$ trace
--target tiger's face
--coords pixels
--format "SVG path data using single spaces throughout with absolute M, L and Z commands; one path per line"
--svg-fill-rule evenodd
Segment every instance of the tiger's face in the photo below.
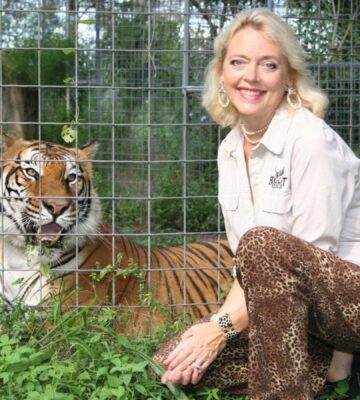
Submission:
M 1 206 L 3 218 L 0 222 L 0 229 L 7 240 L 17 247 L 23 247 L 29 245 L 40 245 L 45 248 L 60 248 L 73 245 L 80 246 L 85 243 L 89 234 L 96 233 L 100 219 L 100 204 L 92 184 L 92 166 L 89 160 L 93 158 L 97 146 L 94 142 L 80 149 L 70 149 L 60 145 L 45 142 L 17 140 L 5 135 L 5 141 L 4 145 L 5 149 L 2 159 L 1 178 L 2 193 Z

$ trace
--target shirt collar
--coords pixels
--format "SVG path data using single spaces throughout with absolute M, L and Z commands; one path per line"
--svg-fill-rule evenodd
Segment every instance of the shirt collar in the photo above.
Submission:
M 227 135 L 223 141 L 222 142 L 220 148 L 221 152 L 224 151 L 230 157 L 236 150 L 239 144 L 243 140 L 243 136 L 239 128 L 240 127 L 235 126 Z
M 264 145 L 268 150 L 277 155 L 278 155 L 282 152 L 288 133 L 289 128 L 292 120 L 291 115 L 287 109 L 277 110 L 270 124 L 268 129 L 263 137 L 260 142 L 260 144 Z
M 287 109 L 277 110 L 265 134 L 259 143 L 259 146 L 262 145 L 266 147 L 270 151 L 275 154 L 279 155 L 282 151 L 285 144 L 286 138 L 292 119 Z M 228 134 L 223 141 L 221 146 L 223 150 L 227 152 L 230 157 L 236 150 L 239 144 L 239 143 L 243 141 L 243 135 L 239 127 L 235 126 Z

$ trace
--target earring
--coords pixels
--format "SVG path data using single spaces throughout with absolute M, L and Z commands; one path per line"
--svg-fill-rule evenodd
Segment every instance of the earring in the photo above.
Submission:
M 218 93 L 218 101 L 220 105 L 224 108 L 227 108 L 230 102 L 230 101 L 226 93 L 223 82 L 221 82 L 219 86 Z
M 290 107 L 296 110 L 302 107 L 302 101 L 295 88 L 292 87 L 288 87 L 287 92 L 287 101 Z M 295 102 L 293 100 L 294 98 Z

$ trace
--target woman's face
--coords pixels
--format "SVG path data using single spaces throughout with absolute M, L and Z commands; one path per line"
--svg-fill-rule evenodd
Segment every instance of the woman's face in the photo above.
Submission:
M 223 64 L 221 79 L 224 83 L 225 90 L 232 104 L 238 111 L 244 124 L 248 128 L 253 130 L 261 128 L 268 124 L 282 100 L 287 87 L 291 82 L 287 62 L 280 49 L 274 42 L 266 38 L 264 34 L 260 31 L 251 26 L 246 26 L 238 31 L 230 40 Z

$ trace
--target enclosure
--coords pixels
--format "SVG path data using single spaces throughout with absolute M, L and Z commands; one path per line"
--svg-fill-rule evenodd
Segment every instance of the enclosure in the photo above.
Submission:
M 100 145 L 94 159 L 94 182 L 102 204 L 103 219 L 110 227 L 111 238 L 122 235 L 147 249 L 180 245 L 185 253 L 183 264 L 182 301 L 171 305 L 199 305 L 188 294 L 186 244 L 224 238 L 224 228 L 217 200 L 217 175 L 216 154 L 218 145 L 227 132 L 218 128 L 210 119 L 201 105 L 201 91 L 205 68 L 212 56 L 213 39 L 234 15 L 243 9 L 255 6 L 268 7 L 288 21 L 296 31 L 306 52 L 309 67 L 318 83 L 328 94 L 331 100 L 327 120 L 355 150 L 359 150 L 360 118 L 360 8 L 358 0 L 277 1 L 197 0 L 135 0 L 129 1 L 103 0 L 0 0 L 0 30 L 2 50 L 0 56 L 1 132 L 26 139 L 55 142 L 71 148 L 79 148 L 95 139 Z M 223 289 L 218 286 L 214 307 L 223 299 Z M 124 308 L 137 305 L 114 304 L 115 293 L 109 300 L 113 306 Z M 152 272 L 149 254 L 147 262 L 139 266 Z M 113 265 L 117 263 L 117 253 L 112 249 Z M 146 287 L 150 289 L 151 278 L 148 273 Z

